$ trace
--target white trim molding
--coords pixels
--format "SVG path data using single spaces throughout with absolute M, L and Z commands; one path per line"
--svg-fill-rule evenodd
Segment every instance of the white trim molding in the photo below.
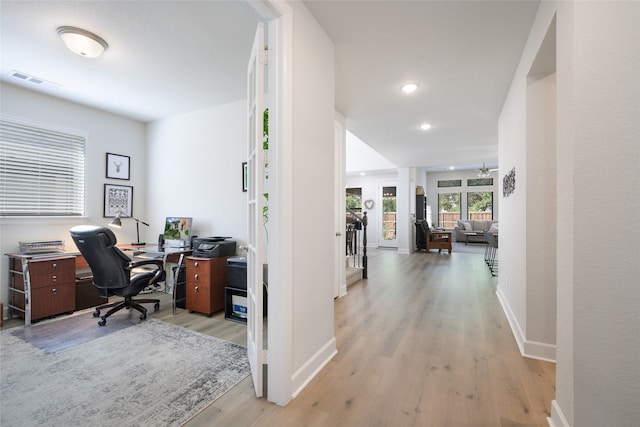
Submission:
M 566 419 L 557 401 L 558 400 L 553 399 L 551 403 L 551 416 L 547 418 L 548 425 L 551 427 L 571 427 L 569 423 Z

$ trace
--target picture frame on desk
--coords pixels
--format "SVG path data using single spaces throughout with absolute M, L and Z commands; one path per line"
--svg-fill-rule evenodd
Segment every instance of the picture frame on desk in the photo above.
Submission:
M 128 156 L 111 153 L 106 153 L 106 178 L 125 180 L 130 180 L 130 157 Z
M 115 218 L 119 212 L 120 213 L 128 217 L 132 217 L 133 186 L 127 186 L 108 184 L 104 184 L 104 212 L 103 216 L 106 218 Z

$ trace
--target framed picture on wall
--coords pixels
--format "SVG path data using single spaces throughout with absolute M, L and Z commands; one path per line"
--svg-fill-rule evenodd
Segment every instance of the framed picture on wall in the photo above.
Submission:
M 121 213 L 128 217 L 132 216 L 133 186 L 125 186 L 108 184 L 104 184 L 104 217 L 108 218 L 112 218 L 116 217 L 118 213 Z
M 128 156 L 110 153 L 106 153 L 106 177 L 108 178 L 126 180 L 130 180 L 130 157 Z
M 243 192 L 247 192 L 248 186 L 248 169 L 247 162 L 243 162 L 242 165 L 242 190 Z

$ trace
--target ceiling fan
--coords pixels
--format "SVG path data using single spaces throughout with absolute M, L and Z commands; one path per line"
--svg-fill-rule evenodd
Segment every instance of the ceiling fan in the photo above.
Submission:
M 490 169 L 485 167 L 485 163 L 483 161 L 483 165 L 482 168 L 478 169 L 478 177 L 483 178 L 485 178 L 489 176 L 490 174 L 490 172 L 497 171 L 498 169 L 499 168 Z

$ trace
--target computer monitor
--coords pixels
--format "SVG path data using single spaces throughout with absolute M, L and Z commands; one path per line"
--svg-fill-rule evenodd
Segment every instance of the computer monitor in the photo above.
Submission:
M 167 217 L 165 223 L 164 236 L 165 240 L 181 240 L 185 243 L 188 243 L 191 238 L 192 217 Z

